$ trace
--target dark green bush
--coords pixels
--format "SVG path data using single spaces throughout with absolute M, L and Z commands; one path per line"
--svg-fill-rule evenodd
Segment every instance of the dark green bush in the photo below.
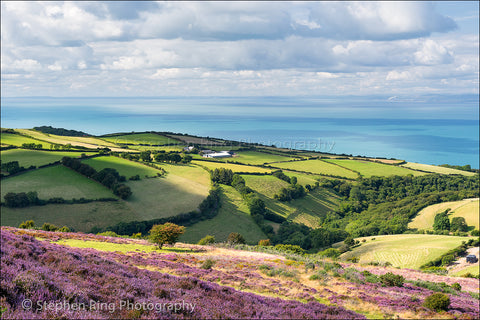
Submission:
M 453 283 L 451 286 L 454 290 L 459 291 L 461 291 L 461 287 L 462 288 L 460 284 L 458 283 Z
M 450 303 L 450 299 L 447 294 L 439 293 L 434 293 L 426 298 L 423 304 L 423 306 L 435 311 L 444 311 L 448 310 Z
M 238 233 L 233 232 L 231 233 L 230 233 L 227 239 L 227 242 L 232 245 L 241 244 L 245 244 L 246 242 L 242 235 Z
M 215 261 L 211 259 L 207 259 L 202 263 L 201 268 L 204 269 L 208 270 L 212 268 L 215 263 Z
M 206 245 L 215 243 L 215 237 L 210 235 L 208 235 L 206 236 L 200 240 L 199 240 L 198 244 L 201 245 Z
M 385 274 L 384 274 L 379 277 L 382 284 L 386 286 L 393 286 L 402 287 L 404 283 L 405 280 L 403 276 L 394 274 L 394 273 L 389 272 Z

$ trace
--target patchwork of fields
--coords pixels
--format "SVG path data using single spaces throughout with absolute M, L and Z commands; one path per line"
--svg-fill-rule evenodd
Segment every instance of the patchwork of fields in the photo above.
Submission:
M 388 176 L 395 175 L 404 176 L 410 174 L 416 176 L 420 175 L 424 175 L 425 173 L 420 172 L 412 170 L 398 166 L 389 165 L 375 162 L 355 160 L 333 159 L 326 159 L 325 161 L 329 162 L 357 172 L 365 177 L 378 176 Z
M 14 149 L 9 149 L 1 152 L 1 159 L 2 163 L 14 161 L 18 161 L 20 166 L 27 168 L 33 165 L 35 166 L 39 166 L 54 162 L 61 160 L 64 156 L 73 157 L 80 157 L 83 152 L 65 152 L 57 151 L 53 152 L 36 150 Z M 84 155 L 90 155 L 95 154 L 90 152 L 85 152 Z
M 217 168 L 223 168 L 232 170 L 235 173 L 241 172 L 258 173 L 267 173 L 273 171 L 270 169 L 259 167 L 235 164 L 222 162 L 204 161 L 193 160 L 192 163 L 196 164 L 197 165 L 205 167 L 210 170 L 213 170 Z
M 434 173 L 445 174 L 456 174 L 468 176 L 474 176 L 475 174 L 474 172 L 470 172 L 466 171 L 443 167 L 425 164 L 421 164 L 417 163 L 408 162 L 405 164 L 400 165 L 403 167 Z
M 272 166 L 283 169 L 292 169 L 298 171 L 310 172 L 315 174 L 324 175 L 336 176 L 343 177 L 350 179 L 356 179 L 358 176 L 358 174 L 350 170 L 341 167 L 332 163 L 327 162 L 322 160 L 306 160 L 302 161 L 297 161 L 278 163 L 272 164 Z
M 160 145 L 171 144 L 173 143 L 178 144 L 182 144 L 182 142 L 176 139 L 158 134 L 152 133 L 139 133 L 135 134 L 122 135 L 106 137 L 101 137 L 102 140 L 107 141 L 114 144 L 141 144 Z

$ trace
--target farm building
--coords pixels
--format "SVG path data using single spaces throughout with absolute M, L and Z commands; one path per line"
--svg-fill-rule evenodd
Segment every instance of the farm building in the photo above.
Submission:
M 226 151 L 219 151 L 221 152 L 217 152 L 206 154 L 204 154 L 203 157 L 208 158 L 222 158 L 231 157 L 232 155 L 230 152 Z
M 476 256 L 472 254 L 468 255 L 467 254 L 466 261 L 469 263 L 476 263 L 478 260 Z
M 206 149 L 208 150 L 201 150 L 201 153 L 205 155 L 208 154 L 214 153 L 214 151 L 210 150 Z

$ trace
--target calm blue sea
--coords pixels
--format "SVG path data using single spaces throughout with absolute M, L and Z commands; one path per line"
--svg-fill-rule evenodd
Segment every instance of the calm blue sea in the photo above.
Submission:
M 404 159 L 408 161 L 431 164 L 450 164 L 461 165 L 468 164 L 479 168 L 479 131 L 478 96 L 444 97 L 432 96 L 414 100 L 389 100 L 385 97 L 312 98 L 256 97 L 225 98 L 221 97 L 117 98 L 53 98 L 49 97 L 1 98 L 1 127 L 28 128 L 44 125 L 80 130 L 96 135 L 117 132 L 144 131 L 168 131 L 274 145 L 278 146 L 327 152 Z

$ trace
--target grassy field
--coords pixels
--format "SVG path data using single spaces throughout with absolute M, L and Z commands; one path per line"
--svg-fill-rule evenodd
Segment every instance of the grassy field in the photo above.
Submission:
M 101 140 L 107 141 L 114 144 L 142 144 L 161 145 L 174 143 L 178 144 L 181 143 L 180 141 L 172 138 L 157 134 L 151 133 L 139 133 L 135 134 L 123 135 L 108 137 L 102 137 Z
M 183 145 L 165 146 L 145 146 L 135 145 L 132 145 L 128 146 L 129 149 L 139 151 L 143 151 L 148 150 L 154 152 L 154 151 L 158 151 L 173 152 L 173 151 L 178 152 L 182 152 L 184 147 Z
M 424 173 L 407 169 L 402 167 L 377 163 L 366 161 L 352 160 L 348 160 L 328 159 L 327 162 L 339 165 L 346 168 L 353 170 L 360 173 L 363 177 L 380 176 L 386 176 L 397 175 L 404 176 L 410 174 L 415 175 L 413 176 L 423 175 Z
M 358 257 L 360 263 L 367 263 L 372 261 L 381 262 L 390 262 L 394 267 L 418 269 L 422 265 L 440 256 L 449 250 L 461 245 L 462 241 L 466 241 L 466 237 L 460 237 L 437 235 L 405 234 L 400 235 L 389 235 L 360 238 L 355 240 L 365 239 L 367 241 L 351 251 L 344 253 L 339 257 L 343 260 L 353 257 Z
M 255 151 L 239 151 L 237 155 L 232 158 L 227 158 L 221 161 L 234 161 L 244 163 L 246 164 L 259 165 L 266 163 L 281 161 L 285 161 L 292 160 L 293 158 L 285 156 L 274 154 L 266 153 Z
M 232 170 L 234 173 L 241 172 L 250 172 L 255 173 L 259 172 L 260 173 L 270 172 L 273 170 L 260 167 L 258 167 L 242 165 L 227 163 L 220 162 L 202 161 L 195 160 L 191 162 L 197 165 L 202 166 L 203 166 L 211 170 L 213 170 L 217 168 L 223 168 Z
M 156 176 L 160 171 L 154 168 L 135 162 L 121 158 L 116 157 L 112 156 L 108 156 L 104 157 L 99 157 L 85 160 L 82 162 L 94 167 L 98 172 L 104 168 L 113 168 L 117 170 L 120 174 L 126 176 L 127 180 L 130 177 L 138 174 L 142 178 L 146 176 Z
M 21 146 L 21 145 L 25 143 L 29 143 L 42 144 L 45 149 L 47 147 L 45 142 L 39 140 L 33 139 L 19 135 L 20 134 L 5 133 L 1 133 L 1 143 L 7 145 Z
M 100 184 L 83 176 L 76 172 L 60 165 L 31 171 L 17 176 L 1 180 L 1 193 L 2 199 L 7 192 L 22 192 L 37 191 L 39 199 L 48 199 L 54 197 L 63 197 L 64 199 L 81 198 L 93 199 L 105 197 L 114 197 L 113 193 L 108 189 Z
M 248 209 L 241 195 L 232 187 L 222 185 L 221 206 L 217 216 L 209 220 L 205 220 L 195 224 L 187 228 L 184 235 L 179 239 L 180 242 L 195 243 L 207 235 L 214 235 L 217 242 L 222 242 L 227 240 L 228 236 L 231 232 L 237 232 L 241 234 L 249 244 L 257 244 L 259 240 L 268 238 L 266 236 L 250 217 Z
M 319 175 L 302 173 L 286 170 L 282 170 L 286 175 L 290 177 L 295 176 L 297 179 L 297 183 L 302 185 L 305 186 L 306 184 L 310 184 L 312 186 L 316 185 L 314 184 L 322 177 Z
M 474 172 L 470 172 L 454 169 L 448 168 L 432 165 L 407 162 L 407 163 L 400 166 L 404 167 L 419 170 L 435 173 L 444 174 L 456 174 L 468 176 L 474 176 L 475 174 Z
M 468 226 L 475 226 L 476 229 L 479 229 L 479 199 L 464 199 L 464 200 L 434 204 L 422 209 L 408 225 L 409 228 L 416 229 L 432 230 L 433 228 L 434 219 L 435 215 L 448 209 L 452 209 L 449 213 L 450 219 L 454 217 L 464 217 Z
M 477 265 L 473 265 L 459 271 L 452 275 L 457 276 L 462 276 L 468 273 L 469 273 L 473 275 L 479 275 L 480 271 L 479 266 Z
M 307 194 L 304 198 L 293 200 L 289 202 L 280 202 L 273 199 L 274 195 L 280 191 L 284 187 L 288 186 L 288 183 L 272 176 L 257 176 L 243 175 L 247 186 L 258 192 L 260 197 L 265 203 L 267 208 L 279 215 L 299 223 L 315 228 L 319 227 L 320 218 L 328 212 L 333 210 L 339 203 L 339 197 L 329 191 L 322 189 L 317 189 Z
M 134 162 L 125 159 L 114 157 L 100 157 L 83 161 L 98 170 L 108 167 L 115 168 L 121 175 L 125 175 L 127 178 L 137 174 L 142 178 L 138 181 L 128 181 L 127 184 L 131 189 L 133 194 L 127 201 L 127 205 L 137 214 L 137 220 L 146 220 L 170 216 L 191 211 L 196 210 L 198 206 L 208 194 L 210 183 L 209 174 L 203 169 L 194 165 L 183 165 L 157 164 L 167 171 L 167 175 L 159 178 L 145 178 L 145 175 L 150 176 L 156 176 L 159 170 Z
M 334 164 L 321 160 L 307 160 L 303 161 L 298 161 L 279 163 L 272 164 L 272 166 L 284 169 L 293 169 L 293 170 L 309 172 L 316 174 L 325 175 L 333 175 L 347 178 L 351 179 L 355 179 L 359 176 L 356 173 L 346 169 Z
M 73 146 L 80 146 L 94 149 L 107 147 L 114 151 L 118 151 L 119 152 L 123 151 L 127 152 L 130 150 L 126 149 L 118 148 L 116 145 L 110 142 L 102 140 L 98 138 L 90 137 L 81 137 L 61 136 L 50 134 L 46 134 L 34 130 L 24 129 L 16 129 L 16 131 L 40 140 L 46 141 L 48 142 L 43 142 L 44 148 L 46 143 L 57 144 L 63 145 L 70 144 Z
M 54 162 L 60 160 L 65 156 L 72 157 L 79 157 L 83 152 L 54 152 L 34 150 L 14 149 L 9 150 L 1 151 L 1 159 L 2 163 L 13 161 L 18 161 L 20 166 L 24 166 L 26 168 L 32 165 L 39 166 Z M 86 152 L 85 154 L 90 155 L 95 154 Z
M 58 226 L 64 226 L 73 227 L 75 231 L 89 232 L 93 226 L 106 227 L 122 221 L 128 221 L 137 220 L 135 213 L 126 203 L 122 201 L 117 202 L 95 202 L 83 204 L 74 204 L 70 205 L 66 204 L 53 204 L 42 206 L 35 206 L 23 208 L 12 208 L 2 207 L 1 221 L 1 225 L 13 226 L 18 227 L 21 222 L 28 220 L 34 220 L 36 226 L 42 226 L 43 222 L 52 223 Z

